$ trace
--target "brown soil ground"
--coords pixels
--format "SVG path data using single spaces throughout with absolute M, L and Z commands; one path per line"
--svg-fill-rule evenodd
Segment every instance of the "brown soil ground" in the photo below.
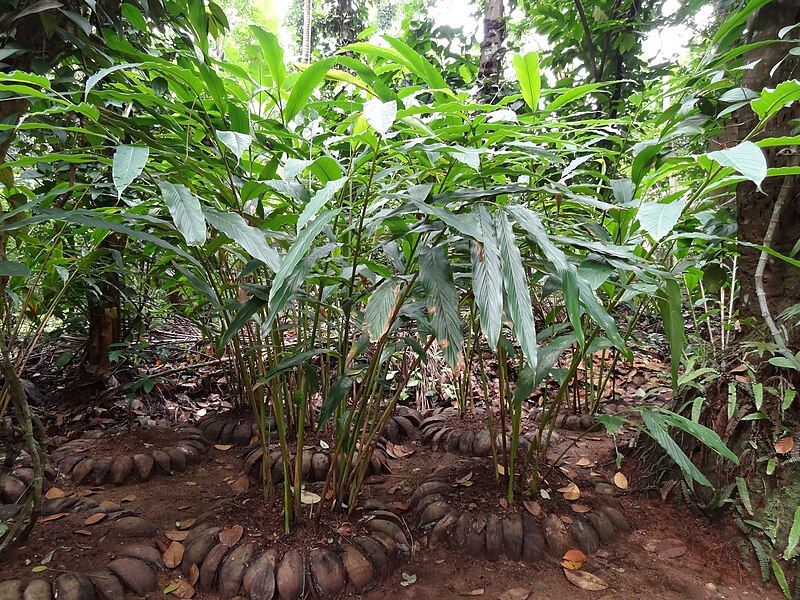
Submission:
M 584 568 L 608 582 L 610 588 L 602 592 L 585 592 L 569 583 L 555 560 L 549 558 L 533 567 L 503 559 L 495 563 L 473 559 L 458 550 L 424 548 L 425 538 L 415 540 L 413 556 L 403 560 L 391 577 L 363 596 L 364 600 L 407 599 L 454 600 L 469 597 L 497 600 L 506 589 L 523 587 L 531 590 L 533 598 L 653 599 L 746 598 L 781 599 L 778 590 L 765 587 L 741 566 L 736 536 L 724 525 L 707 523 L 682 508 L 667 504 L 637 489 L 632 468 L 622 470 L 631 473 L 630 487 L 620 494 L 620 501 L 634 530 L 589 558 Z M 55 483 L 68 494 L 90 494 L 95 500 L 113 502 L 148 519 L 162 530 L 156 540 L 143 543 L 167 544 L 163 531 L 184 528 L 201 512 L 217 505 L 213 519 L 220 526 L 243 525 L 244 539 L 260 546 L 277 546 L 281 552 L 291 545 L 305 549 L 358 533 L 361 513 L 357 510 L 350 515 L 324 515 L 318 526 L 306 526 L 289 536 L 283 535 L 281 511 L 266 501 L 255 487 L 237 495 L 230 485 L 239 478 L 244 451 L 234 447 L 224 452 L 213 447 L 206 462 L 183 473 L 155 478 L 149 482 L 116 488 L 110 486 L 75 489 L 65 477 Z M 450 500 L 454 507 L 498 513 L 522 508 L 506 505 L 504 487 L 494 480 L 490 459 L 479 459 L 443 453 L 434 453 L 412 441 L 403 445 L 414 454 L 392 462 L 392 473 L 370 479 L 364 487 L 363 499 L 378 498 L 406 519 L 413 533 L 416 525 L 414 515 L 403 511 L 411 492 L 433 473 L 455 485 Z M 86 572 L 102 566 L 115 557 L 121 545 L 141 542 L 119 539 L 113 534 L 111 515 L 94 525 L 85 525 L 86 512 L 39 523 L 26 545 L 4 560 L 1 579 L 52 576 L 66 570 Z M 588 470 L 610 478 L 615 473 L 613 443 L 607 435 L 587 435 L 565 454 L 564 467 L 581 482 Z M 677 558 L 660 558 L 651 550 L 661 539 L 676 538 L 685 542 L 689 551 Z M 569 505 L 555 492 L 550 500 L 537 498 L 543 510 L 569 515 Z M 546 484 L 554 491 L 568 479 L 557 471 Z M 580 483 L 587 505 L 595 499 L 590 483 Z M 564 441 L 552 451 L 554 456 L 578 434 L 563 431 Z M 52 551 L 46 571 L 37 575 L 31 572 Z M 413 585 L 401 586 L 403 572 L 417 577 Z M 199 589 L 195 598 L 211 599 L 217 596 Z M 593 462 L 585 470 L 576 464 L 582 458 Z M 125 433 L 126 447 L 138 433 Z M 162 572 L 160 583 L 166 586 L 171 576 Z

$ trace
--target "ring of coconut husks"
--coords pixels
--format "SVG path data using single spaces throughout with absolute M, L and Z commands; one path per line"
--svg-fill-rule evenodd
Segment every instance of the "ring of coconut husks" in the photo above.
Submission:
M 104 432 L 91 432 L 80 438 L 67 442 L 52 452 L 52 459 L 59 473 L 70 476 L 75 485 L 88 484 L 97 486 L 107 483 L 117 486 L 146 481 L 158 474 L 167 475 L 185 471 L 190 467 L 200 463 L 207 452 L 210 444 L 202 430 L 192 427 L 180 426 L 174 429 L 156 428 L 141 431 L 142 435 L 156 435 L 160 439 L 169 439 L 171 444 L 160 448 L 149 448 L 143 444 L 141 452 L 135 452 L 119 456 L 108 455 L 97 449 L 101 441 L 113 442 L 115 438 Z M 138 435 L 138 432 L 125 435 Z

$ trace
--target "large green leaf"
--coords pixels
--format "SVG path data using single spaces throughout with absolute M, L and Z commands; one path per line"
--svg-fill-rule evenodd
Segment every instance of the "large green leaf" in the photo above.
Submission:
M 641 226 L 653 239 L 656 243 L 671 233 L 680 219 L 686 204 L 683 199 L 667 203 L 659 203 L 655 202 L 643 204 L 638 211 L 638 219 Z
M 759 116 L 763 120 L 770 118 L 784 107 L 800 100 L 800 81 L 796 80 L 788 80 L 777 85 L 775 89 L 764 89 L 759 96 L 750 102 L 751 107 Z
M 499 252 L 500 253 L 507 311 L 513 323 L 514 332 L 518 340 L 523 353 L 531 368 L 536 372 L 537 362 L 536 330 L 532 310 L 532 305 L 528 283 L 519 248 L 517 247 L 511 224 L 503 211 L 498 211 L 495 220 Z
M 709 152 L 706 156 L 724 166 L 731 167 L 755 184 L 760 189 L 761 183 L 767 174 L 767 166 L 766 159 L 761 149 L 753 143 L 748 141 L 744 141 L 737 145 L 728 149 L 724 150 Z
M 0 277 L 8 277 L 19 276 L 26 277 L 30 275 L 30 269 L 25 265 L 16 261 L 0 260 Z
M 268 244 L 265 234 L 260 230 L 247 224 L 243 217 L 235 213 L 225 213 L 206 207 L 204 214 L 211 225 L 235 241 L 253 257 L 261 261 L 274 271 L 279 270 L 280 258 L 276 250 Z
M 476 210 L 482 231 L 482 241 L 472 240 L 471 248 L 473 292 L 479 311 L 480 325 L 490 348 L 495 348 L 500 337 L 503 303 L 503 283 L 500 259 L 492 218 L 489 212 L 481 205 L 477 205 Z
M 295 82 L 284 109 L 284 118 L 286 122 L 290 121 L 304 108 L 315 89 L 321 84 L 325 77 L 327 72 L 335 63 L 335 58 L 329 58 L 312 63 L 307 69 L 302 72 Z
M 235 131 L 225 131 L 219 130 L 215 132 L 220 142 L 231 151 L 238 161 L 240 161 L 243 154 L 250 146 L 252 142 L 252 136 Z
M 295 268 L 300 262 L 323 228 L 335 215 L 339 214 L 340 210 L 331 210 L 320 214 L 307 227 L 302 230 L 281 260 L 270 290 L 271 313 L 283 309 L 275 301 L 276 297 L 281 295 L 284 287 Z
M 113 158 L 112 167 L 112 180 L 118 194 L 118 198 L 121 198 L 123 192 L 142 172 L 146 164 L 149 154 L 149 148 L 145 146 L 122 145 L 117 147 Z
M 530 52 L 524 55 L 518 54 L 514 55 L 512 62 L 514 68 L 519 82 L 522 95 L 528 105 L 533 111 L 537 111 L 541 85 L 541 78 L 540 74 L 538 53 L 534 52 Z
M 255 25 L 251 25 L 250 29 L 260 45 L 268 68 L 276 89 L 277 94 L 282 87 L 286 78 L 286 68 L 283 62 L 283 50 L 276 35 Z
M 321 408 L 318 424 L 318 429 L 321 430 L 327 423 L 331 417 L 348 395 L 353 382 L 353 377 L 348 375 L 340 375 L 334 380 L 324 401 Z
M 340 178 L 330 181 L 321 189 L 315 193 L 311 200 L 307 203 L 298 219 L 297 228 L 298 232 L 303 229 L 310 220 L 314 218 L 317 214 L 344 186 L 348 180 L 345 176 Z
M 165 182 L 159 182 L 159 187 L 176 227 L 181 233 L 189 245 L 198 246 L 205 243 L 207 234 L 205 220 L 199 200 L 189 189 L 182 185 Z
M 694 464 L 675 441 L 669 434 L 666 424 L 661 416 L 647 409 L 640 409 L 640 413 L 646 429 L 653 438 L 666 452 L 684 473 L 699 483 L 705 486 L 712 487 L 711 483 L 707 478 Z
M 714 431 L 694 421 L 688 419 L 676 413 L 664 410 L 662 416 L 665 422 L 688 433 L 720 455 L 730 460 L 737 465 L 739 464 L 739 459 L 727 446 L 718 434 Z
M 370 341 L 375 342 L 384 336 L 390 328 L 400 290 L 401 282 L 395 278 L 391 278 L 384 281 L 370 296 L 365 312 L 363 322 L 363 331 L 369 335 Z
M 397 114 L 397 102 L 393 100 L 383 102 L 378 99 L 372 99 L 364 102 L 363 113 L 364 117 L 368 124 L 380 134 L 385 135 L 391 128 L 395 121 Z
M 246 301 L 239 310 L 231 321 L 228 327 L 224 332 L 217 345 L 219 351 L 221 352 L 224 348 L 251 318 L 261 309 L 267 305 L 267 301 L 257 296 L 254 296 Z
M 672 385 L 675 392 L 677 392 L 680 364 L 682 355 L 686 344 L 686 340 L 682 309 L 682 297 L 680 285 L 673 279 L 666 279 L 662 288 L 659 289 L 656 295 L 656 303 L 663 322 L 665 331 L 670 348 Z
M 423 246 L 419 252 L 419 278 L 425 292 L 428 311 L 437 341 L 446 361 L 456 370 L 462 368 L 464 363 L 462 322 L 457 295 L 450 263 L 444 250 L 440 247 Z

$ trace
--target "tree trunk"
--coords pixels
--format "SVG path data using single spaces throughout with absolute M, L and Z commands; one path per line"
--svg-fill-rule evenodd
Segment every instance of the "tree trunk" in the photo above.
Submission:
M 499 85 L 502 68 L 506 27 L 504 16 L 504 7 L 503 0 L 486 0 L 484 15 L 484 37 L 481 43 L 481 51 L 478 78 L 482 96 L 496 97 L 499 90 Z
M 742 241 L 763 245 L 778 200 L 783 195 L 782 207 L 776 221 L 770 247 L 783 255 L 789 255 L 800 237 L 800 176 L 788 175 L 784 177 L 768 177 L 762 184 L 763 194 L 750 182 L 739 184 L 736 196 L 737 206 L 738 238 Z M 744 57 L 744 64 L 757 64 L 743 73 L 742 86 L 760 92 L 765 88 L 774 88 L 781 82 L 800 77 L 800 57 L 787 55 L 788 47 L 784 44 L 770 44 L 747 52 Z M 800 269 L 781 260 L 769 257 L 763 275 L 763 287 L 767 307 L 773 320 L 784 310 L 800 301 Z M 758 11 L 750 20 L 746 43 L 778 39 L 778 32 L 782 27 L 800 22 L 800 4 L 795 0 L 773 0 Z M 742 257 L 739 263 L 740 312 L 743 317 L 754 317 L 758 323 L 765 323 L 757 295 L 757 272 L 761 252 L 754 248 L 741 246 Z M 790 136 L 793 128 L 791 121 L 800 118 L 800 103 L 796 102 L 775 116 L 767 125 L 758 138 Z M 796 148 L 773 147 L 764 149 L 769 168 L 797 165 Z M 755 116 L 748 106 L 737 115 L 736 139 L 741 140 L 755 125 Z M 800 346 L 800 331 L 795 330 L 784 337 L 788 346 L 796 352 Z M 783 61 L 774 73 L 770 72 L 782 59 Z
M 304 0 L 303 19 L 303 30 L 301 52 L 301 63 L 310 63 L 311 47 L 311 34 L 312 12 L 312 0 Z
M 109 354 L 111 345 L 121 341 L 121 319 L 122 313 L 120 289 L 122 284 L 119 274 L 110 268 L 100 286 L 101 297 L 89 299 L 89 328 L 86 352 L 84 360 L 84 369 L 86 373 L 95 376 L 101 375 L 111 369 Z M 126 236 L 110 232 L 103 242 L 101 247 L 111 250 L 123 251 L 127 240 Z
M 353 0 L 337 0 L 338 41 L 339 48 L 349 45 L 355 41 L 354 13 Z

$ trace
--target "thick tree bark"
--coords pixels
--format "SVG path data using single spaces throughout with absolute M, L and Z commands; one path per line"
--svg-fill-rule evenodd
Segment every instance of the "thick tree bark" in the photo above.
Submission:
M 763 194 L 750 182 L 738 185 L 736 197 L 737 205 L 738 236 L 741 241 L 758 244 L 764 242 L 775 205 L 782 193 L 788 200 L 783 203 L 770 246 L 784 255 L 789 255 L 800 237 L 800 176 L 788 175 L 784 177 L 769 177 L 762 184 Z M 745 56 L 744 63 L 757 64 L 743 73 L 742 86 L 760 92 L 765 88 L 774 88 L 783 81 L 800 78 L 800 57 L 787 55 L 789 48 L 784 44 L 772 44 L 749 51 Z M 763 274 L 763 285 L 766 296 L 766 303 L 773 319 L 788 307 L 800 303 L 800 269 L 770 256 Z M 746 43 L 777 39 L 779 31 L 782 27 L 800 22 L 800 4 L 795 0 L 773 0 L 758 11 L 749 22 Z M 740 312 L 743 317 L 753 317 L 761 324 L 764 320 L 757 296 L 756 275 L 761 251 L 742 245 L 739 275 L 740 290 Z M 790 121 L 800 118 L 800 103 L 795 103 L 780 112 L 766 127 L 758 138 L 789 136 L 793 127 Z M 774 147 L 765 149 L 768 168 L 796 165 L 795 148 Z M 737 114 L 735 138 L 740 141 L 756 125 L 756 117 L 749 107 Z M 787 341 L 789 348 L 796 352 L 800 347 L 800 331 L 790 332 Z M 771 74 L 772 69 L 782 60 L 780 66 Z
M 353 0 L 337 0 L 338 41 L 338 45 L 340 48 L 348 45 L 354 42 L 356 34 L 354 20 L 355 22 L 354 13 Z
M 486 0 L 484 15 L 484 37 L 481 43 L 481 50 L 478 79 L 482 95 L 494 97 L 498 93 L 503 61 L 506 26 L 504 16 L 504 5 L 503 0 Z

